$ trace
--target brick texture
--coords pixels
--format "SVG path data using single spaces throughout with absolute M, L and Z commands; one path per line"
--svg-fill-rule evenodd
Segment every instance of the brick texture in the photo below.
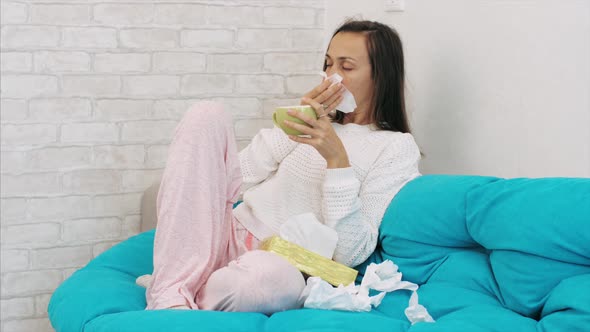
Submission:
M 2 24 L 0 33 L 1 59 L 1 224 L 1 331 L 52 331 L 47 316 L 47 304 L 55 288 L 80 267 L 97 255 L 140 230 L 140 204 L 143 191 L 159 179 L 163 170 L 174 129 L 188 108 L 197 101 L 212 99 L 222 102 L 233 117 L 239 146 L 244 148 L 260 128 L 272 126 L 271 115 L 276 106 L 298 104 L 302 91 L 308 91 L 319 80 L 324 34 L 323 20 L 325 0 L 286 1 L 282 4 L 269 0 L 246 1 L 164 1 L 142 0 L 124 1 L 2 0 L 0 11 Z

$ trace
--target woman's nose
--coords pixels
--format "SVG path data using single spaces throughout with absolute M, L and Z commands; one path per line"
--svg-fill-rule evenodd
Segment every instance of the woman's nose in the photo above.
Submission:
M 337 73 L 337 71 L 338 70 L 334 69 L 334 66 L 330 66 L 332 67 L 327 68 L 326 72 L 327 76 L 330 76 L 334 74 L 335 73 Z
M 329 77 L 333 75 L 333 74 L 337 74 L 341 76 L 342 77 L 342 81 L 340 82 L 342 85 L 346 85 L 347 81 L 346 77 L 340 72 L 338 70 L 334 69 L 333 70 L 331 66 L 330 68 L 327 68 L 326 73 L 327 77 Z

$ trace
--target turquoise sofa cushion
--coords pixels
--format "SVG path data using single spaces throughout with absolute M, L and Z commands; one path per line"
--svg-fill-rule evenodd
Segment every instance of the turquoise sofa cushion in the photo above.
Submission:
M 405 279 L 421 285 L 419 291 L 420 303 L 426 306 L 436 322 L 411 325 L 404 314 L 410 295 L 407 291 L 389 293 L 378 308 L 366 313 L 303 309 L 281 312 L 268 317 L 257 313 L 235 313 L 173 310 L 145 311 L 145 290 L 135 284 L 135 277 L 152 272 L 153 231 L 142 233 L 109 249 L 71 276 L 55 291 L 48 308 L 50 320 L 57 331 L 366 331 L 530 331 L 543 332 L 578 331 L 590 325 L 590 179 L 556 178 L 532 179 L 505 179 L 475 176 L 430 175 L 420 177 L 407 184 L 392 201 L 383 218 L 377 249 L 366 262 L 357 267 L 361 275 L 368 263 L 391 259 L 397 264 Z
M 451 314 L 456 324 L 465 324 L 466 316 L 472 326 L 481 326 L 482 317 L 471 313 L 483 304 L 489 312 L 493 306 L 513 313 L 501 316 L 507 319 L 512 316 L 513 324 L 499 319 L 485 321 L 484 329 L 503 331 L 508 326 L 520 326 L 517 322 L 525 322 L 522 327 L 510 330 L 527 331 L 525 327 L 534 322 L 531 331 L 538 328 L 543 331 L 570 331 L 567 326 L 590 326 L 590 294 L 587 290 L 590 271 L 590 179 L 558 178 L 529 179 L 523 178 L 509 180 L 490 177 L 437 175 L 421 177 L 407 184 L 392 202 L 385 215 L 380 230 L 380 245 L 366 263 L 358 268 L 361 272 L 368 263 L 391 259 L 397 264 L 405 279 L 420 284 L 420 300 L 441 325 Z M 586 302 L 581 299 L 580 290 L 585 290 Z M 447 331 L 458 330 L 450 322 Z M 434 328 L 439 331 L 436 327 L 421 326 L 418 330 Z M 549 306 L 554 301 L 561 303 L 555 307 Z M 575 285 L 569 280 L 580 280 Z

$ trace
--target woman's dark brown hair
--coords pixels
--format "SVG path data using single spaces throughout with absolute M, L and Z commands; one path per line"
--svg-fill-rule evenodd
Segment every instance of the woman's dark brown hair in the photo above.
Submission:
M 406 133 L 411 133 L 406 112 L 405 99 L 405 73 L 402 43 L 400 37 L 394 29 L 382 23 L 370 21 L 348 20 L 334 32 L 332 39 L 337 33 L 346 32 L 362 33 L 366 35 L 366 41 L 371 67 L 371 77 L 374 84 L 374 91 L 371 103 L 373 111 L 371 115 L 372 122 L 380 129 Z M 333 121 L 342 123 L 345 114 L 339 111 L 333 117 Z M 324 72 L 327 67 L 324 61 Z

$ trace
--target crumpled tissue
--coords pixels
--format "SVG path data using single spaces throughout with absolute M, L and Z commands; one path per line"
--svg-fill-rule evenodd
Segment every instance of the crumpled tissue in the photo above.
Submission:
M 409 290 L 413 292 L 409 301 L 409 305 L 405 310 L 405 315 L 412 324 L 419 322 L 434 322 L 426 308 L 418 303 L 417 285 L 413 283 L 402 280 L 402 273 L 398 271 L 398 266 L 388 259 L 382 263 L 378 264 L 372 263 L 368 266 L 360 285 L 351 284 L 347 286 L 340 285 L 336 289 L 326 282 L 317 277 L 312 277 L 308 278 L 306 287 L 303 291 L 301 296 L 304 301 L 304 307 L 308 308 L 353 311 L 370 311 L 372 307 L 379 306 L 386 293 L 398 290 Z M 369 296 L 369 292 L 371 289 L 379 291 L 377 295 Z
M 411 296 L 409 301 L 409 305 L 404 312 L 409 321 L 413 324 L 420 322 L 428 322 L 430 323 L 435 321 L 429 314 L 426 308 L 418 303 L 418 294 L 414 291 Z
M 335 107 L 335 109 L 344 113 L 348 113 L 352 112 L 356 109 L 357 105 L 355 101 L 354 97 L 350 91 L 344 87 L 344 91 L 342 95 L 343 97 L 342 101 Z M 328 77 L 325 72 L 320 72 L 319 74 L 328 80 L 332 82 L 331 86 L 332 85 L 339 83 L 344 79 L 340 75 L 336 73 Z
M 305 213 L 298 215 L 292 216 L 280 227 L 279 232 L 280 237 L 327 258 L 332 259 L 338 240 L 338 235 L 335 230 L 323 224 L 317 219 L 313 213 Z
M 378 307 L 387 292 L 403 289 L 412 291 L 408 306 L 404 312 L 409 321 L 413 324 L 419 322 L 434 322 L 426 308 L 418 303 L 417 285 L 407 281 L 402 281 L 402 273 L 398 271 L 398 267 L 390 259 L 378 264 L 372 263 L 367 267 L 360 285 L 350 284 L 346 286 L 342 285 L 335 288 L 327 282 L 318 277 L 311 277 L 307 278 L 307 284 L 300 297 L 306 308 L 352 311 L 369 311 L 374 307 Z M 335 250 L 338 240 L 338 235 L 336 231 L 320 222 L 313 213 L 305 213 L 290 217 L 279 229 L 280 237 L 304 248 L 331 259 Z M 369 296 L 370 289 L 381 292 L 373 296 Z

